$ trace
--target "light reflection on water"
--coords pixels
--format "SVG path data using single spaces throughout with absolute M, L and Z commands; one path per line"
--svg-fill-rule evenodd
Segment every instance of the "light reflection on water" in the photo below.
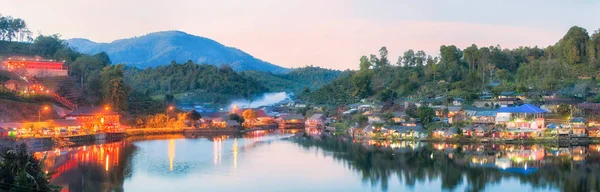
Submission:
M 132 138 L 119 142 L 83 146 L 37 153 L 38 158 L 47 153 L 44 165 L 52 174 L 51 183 L 63 186 L 65 191 L 256 191 L 445 191 L 504 191 L 508 190 L 529 191 L 589 191 L 599 189 L 598 174 L 600 159 L 600 145 L 565 147 L 542 145 L 469 144 L 373 141 L 286 139 L 290 133 L 256 132 L 241 136 L 227 135 L 204 137 L 175 135 Z

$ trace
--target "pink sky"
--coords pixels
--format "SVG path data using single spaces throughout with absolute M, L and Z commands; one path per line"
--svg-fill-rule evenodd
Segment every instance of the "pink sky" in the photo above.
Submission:
M 539 45 L 544 47 L 553 44 L 565 34 L 569 27 L 579 24 L 591 33 L 600 26 L 599 4 L 583 0 L 576 0 L 569 4 L 553 0 L 539 2 L 539 10 L 530 10 L 527 4 L 514 4 L 520 1 L 502 1 L 491 3 L 467 0 L 457 0 L 450 4 L 446 1 L 423 0 L 415 3 L 411 1 L 368 0 L 267 0 L 239 1 L 228 0 L 216 1 L 209 0 L 131 1 L 106 0 L 102 1 L 63 0 L 45 1 L 23 0 L 0 0 L 2 7 L 1 14 L 25 19 L 32 31 L 47 34 L 59 33 L 64 38 L 86 38 L 98 42 L 109 42 L 113 40 L 146 34 L 152 32 L 170 30 L 180 30 L 188 33 L 213 39 L 225 45 L 239 48 L 256 57 L 284 67 L 299 67 L 310 65 L 339 69 L 357 69 L 360 56 L 375 53 L 382 46 L 386 46 L 390 53 L 390 60 L 394 62 L 407 49 L 424 50 L 429 54 L 438 55 L 440 44 L 454 44 L 462 48 L 474 43 L 480 46 L 500 45 L 504 48 Z M 565 14 L 549 14 L 556 9 L 565 10 Z

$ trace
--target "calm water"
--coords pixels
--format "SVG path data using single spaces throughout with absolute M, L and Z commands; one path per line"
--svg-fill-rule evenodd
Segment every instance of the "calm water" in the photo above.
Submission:
M 45 152 L 48 156 L 45 165 L 52 174 L 51 183 L 65 187 L 64 191 L 278 191 L 497 191 L 591 191 L 600 189 L 599 170 L 600 145 L 566 147 L 535 145 L 464 145 L 436 143 L 391 142 L 357 142 L 336 140 L 288 139 L 291 134 L 281 133 L 256 134 L 242 136 L 217 136 L 206 138 L 193 138 L 180 135 L 138 138 L 132 138 L 119 142 L 83 146 Z

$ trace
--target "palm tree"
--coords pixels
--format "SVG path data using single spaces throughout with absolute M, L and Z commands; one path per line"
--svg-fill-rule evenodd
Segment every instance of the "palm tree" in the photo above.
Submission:
M 48 177 L 43 170 L 42 163 L 46 156 L 40 160 L 36 159 L 31 152 L 28 151 L 26 144 L 21 144 L 13 148 L 4 149 L 0 154 L 0 158 L 3 160 L 0 163 L 0 189 L 4 190 L 27 191 L 59 191 L 58 187 L 49 185 Z

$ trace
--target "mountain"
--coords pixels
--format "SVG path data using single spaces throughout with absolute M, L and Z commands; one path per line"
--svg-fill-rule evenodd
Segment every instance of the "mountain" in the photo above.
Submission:
M 164 65 L 168 65 L 172 61 L 179 63 L 183 63 L 189 60 L 195 63 L 208 64 L 219 66 L 225 64 L 230 65 L 234 70 L 239 71 L 253 70 L 277 73 L 287 72 L 288 69 L 258 59 L 236 48 L 228 47 L 208 38 L 193 35 L 178 31 L 164 31 L 152 33 L 139 37 L 118 40 L 108 43 L 98 43 L 85 39 L 78 38 L 67 40 L 69 46 L 83 53 L 89 54 L 93 54 L 104 51 L 108 54 L 113 63 L 121 63 L 139 68 L 155 67 Z

